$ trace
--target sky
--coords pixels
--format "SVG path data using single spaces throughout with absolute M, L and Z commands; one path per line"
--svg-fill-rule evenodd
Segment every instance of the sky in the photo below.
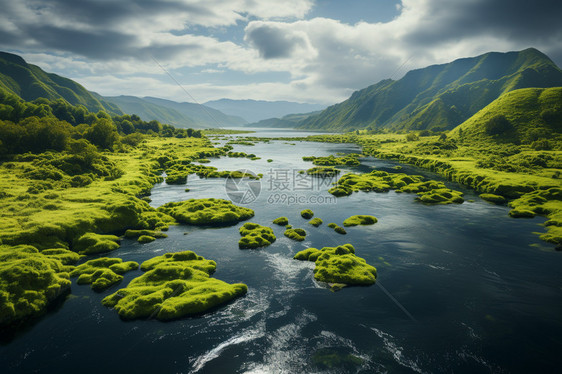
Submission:
M 546 54 L 562 67 L 562 1 L 544 0 L 265 0 L 0 0 L 0 50 L 18 54 L 47 71 L 68 77 L 105 96 L 127 95 L 160 97 L 177 101 L 203 102 L 225 98 L 236 99 L 281 100 L 328 105 L 344 100 L 354 91 L 388 78 L 399 79 L 409 70 L 493 51 L 503 52 L 534 47 Z

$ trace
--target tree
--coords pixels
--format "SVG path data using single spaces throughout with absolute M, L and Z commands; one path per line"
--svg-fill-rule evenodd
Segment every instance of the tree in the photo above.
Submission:
M 99 118 L 92 126 L 83 136 L 95 145 L 102 149 L 113 149 L 113 144 L 118 138 L 117 130 L 115 126 L 111 120 L 106 118 Z

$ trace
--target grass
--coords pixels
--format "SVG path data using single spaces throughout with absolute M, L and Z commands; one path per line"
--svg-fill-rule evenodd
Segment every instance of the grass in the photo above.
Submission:
M 314 216 L 314 212 L 310 209 L 305 209 L 300 212 L 302 218 L 309 219 L 313 217 Z
M 346 196 L 350 195 L 354 192 L 361 191 L 367 192 L 371 191 L 378 192 L 386 192 L 392 189 L 398 192 L 417 193 L 417 200 L 429 204 L 443 204 L 460 203 L 464 202 L 461 192 L 446 188 L 444 183 L 431 180 L 425 181 L 422 176 L 409 175 L 401 173 L 389 173 L 384 171 L 374 170 L 372 172 L 363 174 L 346 174 L 338 180 L 336 186 L 328 191 L 336 197 Z
M 26 245 L 8 246 L 0 245 L 0 327 L 12 325 L 27 319 L 39 316 L 45 312 L 49 304 L 70 291 L 69 271 L 73 267 L 65 265 L 55 256 L 48 256 L 41 253 L 34 247 Z
M 304 229 L 296 228 L 287 228 L 284 233 L 285 236 L 293 240 L 298 241 L 304 241 L 306 237 L 306 232 Z
M 283 216 L 273 220 L 273 223 L 282 226 L 284 226 L 288 225 L 289 221 L 287 217 L 285 217 Z
M 355 215 L 348 218 L 343 221 L 343 225 L 346 227 L 350 226 L 365 225 L 371 225 L 377 223 L 377 218 L 373 216 L 369 215 Z
M 229 201 L 221 199 L 210 198 L 208 199 L 192 199 L 185 201 L 168 203 L 158 208 L 158 211 L 165 213 L 175 218 L 178 222 L 186 224 L 200 226 L 205 225 L 214 226 L 233 225 L 240 221 L 246 220 L 254 216 L 254 211 L 248 208 L 236 206 Z
M 269 246 L 276 241 L 276 237 L 271 228 L 254 223 L 245 223 L 239 230 L 240 234 L 242 237 L 239 241 L 239 249 L 252 249 Z
M 338 284 L 338 290 L 342 284 L 347 285 L 371 285 L 375 283 L 377 275 L 376 268 L 367 264 L 365 260 L 355 255 L 355 249 L 350 243 L 335 247 L 325 247 L 321 249 L 311 248 L 298 252 L 293 258 L 303 261 L 310 261 L 315 263 L 314 276 L 316 280 L 332 284 Z
M 314 218 L 307 222 L 315 227 L 319 227 L 323 222 L 323 220 L 319 218 Z
M 186 316 L 202 314 L 211 309 L 246 294 L 248 287 L 244 284 L 229 284 L 209 276 L 216 270 L 216 263 L 211 260 L 207 260 L 191 251 L 184 252 L 170 253 L 147 260 L 141 264 L 141 268 L 145 273 L 131 281 L 128 286 L 104 298 L 102 302 L 105 306 L 113 308 L 124 319 L 155 318 L 161 320 L 168 320 L 180 318 Z
M 124 262 L 119 258 L 110 258 L 105 257 L 101 258 L 90 260 L 76 267 L 70 274 L 71 277 L 78 277 L 77 284 L 90 284 L 93 291 L 100 292 L 117 283 L 123 279 L 122 273 L 123 274 L 129 271 L 138 269 L 139 265 L 137 262 L 132 261 Z

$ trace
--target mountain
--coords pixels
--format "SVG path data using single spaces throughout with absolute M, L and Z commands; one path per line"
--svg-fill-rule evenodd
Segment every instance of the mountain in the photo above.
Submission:
M 174 110 L 181 114 L 190 118 L 200 127 L 209 127 L 238 126 L 246 125 L 247 121 L 243 118 L 233 115 L 226 114 L 221 111 L 205 105 L 183 102 L 182 103 L 153 97 L 144 97 L 143 100 L 162 107 Z
M 246 125 L 246 127 L 252 127 L 275 128 L 294 128 L 298 126 L 300 122 L 309 117 L 320 113 L 320 111 L 315 111 L 315 112 L 300 114 L 291 114 L 284 116 L 281 118 L 272 118 L 266 119 L 253 123 Z
M 473 116 L 451 131 L 449 137 L 472 141 L 493 141 L 499 143 L 509 142 L 514 143 L 530 143 L 542 139 L 553 140 L 558 134 L 562 134 L 562 86 L 552 88 L 528 88 L 515 90 L 504 94 L 485 107 Z
M 107 102 L 100 96 L 88 91 L 82 86 L 73 80 L 54 74 L 45 72 L 37 66 L 28 63 L 21 57 L 10 53 L 0 52 L 0 87 L 1 87 L 27 101 L 32 101 L 40 97 L 44 97 L 50 100 L 63 99 L 69 103 L 75 105 L 84 105 L 89 111 L 96 112 L 103 110 L 115 114 L 122 114 L 120 108 L 112 104 Z
M 171 124 L 177 127 L 192 128 L 202 127 L 197 124 L 194 120 L 172 109 L 157 105 L 138 97 L 130 96 L 118 96 L 114 97 L 105 97 L 106 100 L 120 107 L 125 113 L 138 115 L 142 120 L 147 121 L 156 120 L 162 123 Z
M 562 71 L 546 55 L 535 49 L 531 48 L 522 51 L 503 53 L 492 52 L 476 57 L 459 59 L 447 64 L 435 65 L 411 71 L 398 81 L 388 79 L 356 92 L 348 99 L 302 121 L 299 127 L 338 130 L 346 130 L 370 127 L 394 130 L 413 130 L 430 129 L 437 130 L 452 129 L 466 120 L 504 93 L 522 88 L 562 86 Z
M 267 119 L 276 118 L 280 118 L 287 115 L 295 113 L 306 113 L 320 110 L 326 107 L 318 104 L 311 104 L 282 101 L 267 101 L 245 100 L 240 100 L 222 99 L 220 100 L 206 102 L 205 105 L 216 109 L 228 114 L 241 117 L 252 123 Z

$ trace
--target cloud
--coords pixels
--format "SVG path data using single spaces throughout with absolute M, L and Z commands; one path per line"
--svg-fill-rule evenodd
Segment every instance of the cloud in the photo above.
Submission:
M 343 99 L 353 91 L 387 78 L 399 79 L 407 70 L 492 51 L 518 50 L 533 46 L 548 54 L 558 63 L 562 63 L 562 24 L 558 20 L 562 5 L 559 1 L 483 0 L 450 1 L 446 0 L 402 0 L 397 8 L 400 14 L 389 22 L 348 24 L 329 18 L 305 19 L 311 9 L 322 4 L 311 0 L 130 0 L 0 0 L 0 47 L 17 52 L 45 68 L 80 80 L 89 88 L 107 94 L 139 94 L 166 97 L 179 93 L 158 64 L 180 78 L 187 68 L 195 75 L 185 77 L 185 84 L 201 93 L 205 100 L 222 97 L 295 100 L 328 103 Z M 228 30 L 234 30 L 238 37 L 229 39 Z M 215 85 L 201 83 L 206 75 Z M 263 82 L 265 73 L 270 75 L 270 82 Z
M 292 57 L 298 51 L 304 54 L 316 54 L 311 46 L 306 33 L 302 32 L 286 30 L 286 27 L 282 24 L 267 24 L 260 21 L 258 22 L 252 22 L 246 29 L 246 35 L 245 40 L 255 47 L 259 52 L 260 56 L 265 59 L 284 58 Z

